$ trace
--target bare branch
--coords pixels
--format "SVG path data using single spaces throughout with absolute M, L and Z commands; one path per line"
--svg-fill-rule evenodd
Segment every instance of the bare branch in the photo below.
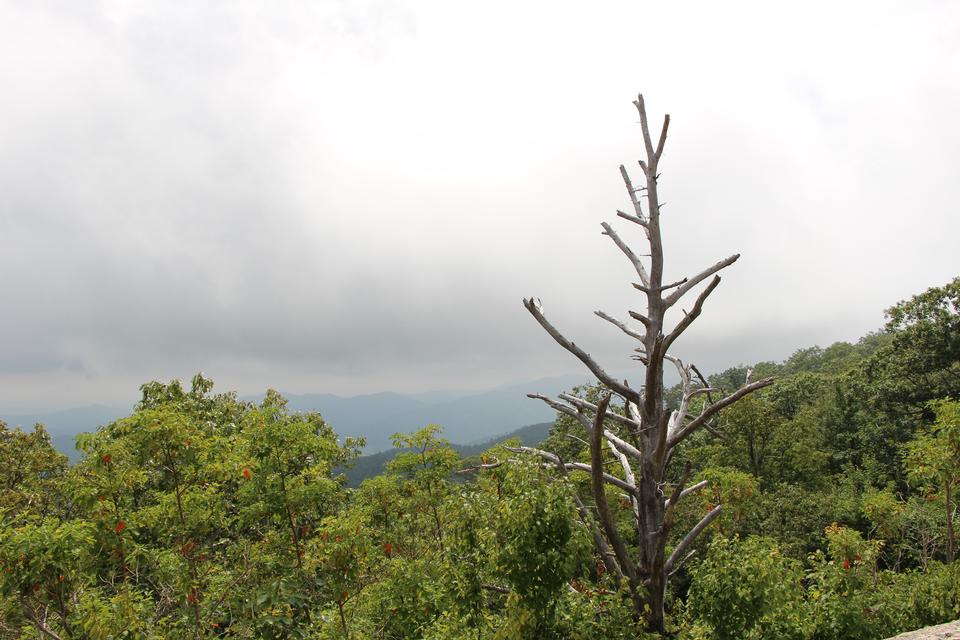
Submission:
M 541 400 L 559 412 L 577 419 L 589 434 L 592 430 L 592 426 L 588 417 L 581 412 L 585 410 L 597 411 L 597 406 L 590 402 L 569 394 L 560 394 L 560 398 L 572 404 L 577 408 L 573 408 L 541 394 L 526 394 L 529 398 Z M 618 446 L 622 450 L 638 459 L 642 459 L 642 455 L 638 449 L 621 438 L 615 433 L 605 428 L 604 436 Z M 623 425 L 634 431 L 639 425 L 639 419 L 631 419 L 608 410 L 604 417 Z
M 691 558 L 697 553 L 695 549 L 689 552 L 682 560 L 677 562 L 673 568 L 669 571 L 668 576 L 671 577 L 676 574 L 683 565 Z
M 649 226 L 647 223 L 647 219 L 643 213 L 640 201 L 637 197 L 637 191 L 634 187 L 627 171 L 623 164 L 619 166 L 620 172 L 636 215 L 634 216 L 639 220 L 644 221 L 643 226 L 649 233 Z
M 684 389 L 686 392 L 686 387 L 689 386 L 689 375 L 687 371 L 684 367 L 682 361 L 678 358 L 670 354 L 664 352 L 662 355 L 663 359 L 673 364 L 677 369 L 682 382 L 684 380 L 686 384 Z
M 670 334 L 664 341 L 664 349 L 668 349 L 670 346 L 683 332 L 701 313 L 703 304 L 706 299 L 720 283 L 721 278 L 716 275 L 709 285 L 701 292 L 696 301 L 693 308 L 690 312 L 686 313 Z
M 660 287 L 661 292 L 662 291 L 666 290 L 683 285 L 688 282 L 688 278 L 685 277 L 680 280 L 674 282 Z
M 604 222 L 600 224 L 604 230 L 603 235 L 609 236 L 621 251 L 626 255 L 633 265 L 642 282 L 649 285 L 649 276 L 640 258 L 619 236 L 608 223 Z
M 637 312 L 632 310 L 628 310 L 628 314 L 633 318 L 639 321 L 646 327 L 651 327 L 651 320 L 647 317 Z
M 533 447 L 521 446 L 519 447 L 504 447 L 509 451 L 516 453 L 526 453 L 533 454 L 552 462 L 559 466 L 564 464 L 557 454 Z
M 606 483 L 611 484 L 627 492 L 632 496 L 636 496 L 637 492 L 636 486 L 609 473 L 603 472 L 603 479 Z M 582 471 L 589 473 L 593 473 L 593 469 L 591 465 L 585 463 L 575 462 L 564 462 L 564 466 L 567 470 Z
M 642 424 L 642 418 L 639 411 L 639 403 L 632 402 L 628 400 L 625 404 L 625 407 L 629 416 L 634 422 L 637 425 L 638 429 L 633 435 L 637 435 L 639 432 L 639 428 Z
M 591 440 L 591 487 L 597 508 L 598 518 L 605 533 L 616 555 L 619 564 L 630 583 L 631 591 L 635 591 L 638 581 L 638 575 L 636 567 L 618 531 L 607 501 L 604 486 L 603 468 L 601 454 L 601 435 L 603 428 L 603 417 L 611 397 L 608 393 L 600 402 Z
M 624 323 L 609 315 L 602 311 L 598 311 L 593 312 L 599 317 L 609 322 L 620 329 L 626 334 L 642 342 L 645 338 L 644 334 L 638 332 L 630 328 Z
M 670 118 L 669 114 L 665 114 L 660 136 L 656 151 L 655 152 L 655 157 L 659 160 L 662 155 L 667 135 L 668 128 L 670 123 Z
M 576 507 L 582 521 L 590 528 L 594 543 L 608 572 L 616 577 L 618 586 L 619 586 L 619 580 L 624 578 L 624 574 L 616 559 L 615 554 L 611 551 L 596 522 L 579 496 L 574 492 L 574 499 Z
M 550 407 L 559 412 L 572 417 L 576 417 L 576 410 L 549 397 L 538 393 L 528 393 L 526 397 L 533 399 L 537 399 L 541 400 Z
M 507 450 L 516 453 L 527 453 L 537 455 L 545 460 L 549 461 L 552 465 L 567 471 L 583 471 L 589 473 L 593 472 L 591 465 L 579 462 L 565 462 L 561 460 L 557 454 L 532 447 L 520 446 L 522 447 L 506 447 Z M 636 494 L 637 490 L 635 486 L 611 474 L 602 471 L 601 465 L 602 480 L 632 494 Z
M 739 259 L 740 254 L 735 254 L 725 259 L 720 261 L 693 277 L 681 282 L 680 288 L 664 299 L 666 306 L 669 307 L 673 305 L 684 295 L 691 289 L 707 278 L 735 262 Z
M 599 410 L 599 406 L 587 400 L 568 393 L 560 393 L 557 397 L 573 405 L 578 409 L 596 412 Z M 630 418 L 619 414 L 608 408 L 603 418 L 617 422 L 626 426 L 635 426 Z M 587 430 L 591 432 L 592 428 L 591 424 Z
M 690 372 L 689 368 L 684 366 L 681 360 L 666 353 L 663 353 L 662 358 L 672 363 L 676 367 L 681 381 L 682 389 L 682 396 L 678 409 L 672 412 L 667 425 L 667 437 L 681 426 L 688 413 L 689 403 L 692 397 Z
M 710 386 L 707 380 L 695 365 L 691 363 L 690 367 L 693 372 L 698 378 L 701 383 L 705 388 Z
M 21 603 L 21 608 L 25 616 L 33 622 L 37 629 L 39 631 L 53 640 L 61 640 L 60 636 L 46 624 L 46 620 L 41 618 L 28 606 L 24 603 Z
M 676 502 L 689 495 L 696 492 L 705 487 L 709 485 L 707 480 L 703 480 L 689 487 L 682 490 L 676 498 Z M 675 504 L 672 497 L 666 501 L 666 505 Z
M 709 423 L 704 423 L 703 428 L 713 436 L 722 440 L 726 440 L 727 438 L 725 434 Z
M 692 362 L 689 367 L 697 377 L 704 388 L 707 397 L 707 401 L 712 404 L 714 402 L 712 394 L 712 391 L 723 392 L 722 388 L 712 388 L 706 379 L 696 366 Z M 712 434 L 722 439 L 726 438 L 722 434 L 713 428 L 713 426 L 708 423 L 703 426 Z
M 508 594 L 511 593 L 510 589 L 504 587 L 491 584 L 481 584 L 482 588 L 488 590 L 504 594 Z
M 560 394 L 560 398 L 574 405 L 578 409 L 563 404 L 553 399 L 538 393 L 534 394 L 527 394 L 528 398 L 541 400 L 549 406 L 562 413 L 569 416 L 580 419 L 581 423 L 589 433 L 592 428 L 589 420 L 576 410 L 579 409 L 586 409 L 596 411 L 597 406 L 590 402 L 569 394 Z M 608 411 L 605 417 L 628 427 L 636 427 L 635 423 L 631 419 L 616 413 Z M 616 434 L 612 434 L 614 439 L 618 439 Z
M 616 210 L 617 216 L 646 228 L 648 228 L 648 224 L 646 220 L 637 216 L 631 215 L 624 212 L 620 210 Z
M 539 301 L 530 298 L 523 301 L 525 306 L 528 310 L 555 341 L 585 364 L 597 378 L 607 386 L 625 398 L 639 400 L 638 392 L 620 383 L 600 367 L 589 354 L 565 337 L 545 318 Z
M 648 158 L 651 162 L 655 162 L 656 156 L 649 130 L 643 95 L 639 94 L 637 99 L 634 104 L 639 113 L 643 139 Z
M 623 440 L 616 434 L 605 428 L 604 435 L 622 450 L 639 459 L 642 459 L 642 454 L 634 446 Z M 640 425 L 639 417 L 627 417 L 607 410 L 604 417 L 627 427 L 632 430 L 638 429 Z M 590 410 L 594 412 L 598 412 L 598 407 L 590 402 L 569 394 L 560 394 L 560 398 L 575 405 L 580 409 Z M 589 434 L 592 427 L 584 424 Z M 632 404 L 628 401 L 627 405 L 628 407 Z
M 674 447 L 704 424 L 714 415 L 726 407 L 731 405 L 747 395 L 759 389 L 773 384 L 775 378 L 767 378 L 746 385 L 737 391 L 709 406 L 697 417 L 681 428 L 671 436 L 668 442 L 668 448 Z
M 496 460 L 495 462 L 489 463 L 484 462 L 479 465 L 454 471 L 454 473 L 459 474 L 466 474 L 488 469 L 493 469 L 502 466 L 502 462 Z
M 719 516 L 722 509 L 722 505 L 717 505 L 705 515 L 703 519 L 684 537 L 671 554 L 664 566 L 664 571 L 669 574 L 686 550 L 696 539 L 700 534 L 715 518 Z
M 589 442 L 588 442 L 577 436 L 573 434 L 567 433 L 566 436 L 567 437 L 578 442 L 588 448 L 589 448 Z
M 636 486 L 635 475 L 626 455 L 618 449 L 614 442 L 607 438 L 607 444 L 611 451 L 620 463 L 627 483 L 635 488 Z
M 628 493 L 633 513 L 636 521 L 636 525 L 639 526 L 641 519 L 639 504 L 637 497 L 636 482 L 635 475 L 628 459 L 625 454 L 618 450 L 614 443 L 608 437 L 607 443 L 613 454 L 620 462 L 626 481 L 635 488 L 633 492 Z
M 633 283 L 633 286 L 637 289 L 645 293 L 660 292 L 682 285 L 687 282 L 687 277 L 680 280 L 669 284 L 654 288 L 649 288 L 639 284 Z

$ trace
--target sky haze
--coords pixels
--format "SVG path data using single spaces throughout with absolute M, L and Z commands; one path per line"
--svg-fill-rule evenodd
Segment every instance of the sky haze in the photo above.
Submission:
M 339 393 L 483 388 L 582 370 L 577 362 L 553 343 L 521 306 L 521 297 L 538 296 L 552 322 L 615 371 L 631 368 L 630 341 L 591 313 L 598 308 L 622 318 L 640 302 L 628 263 L 599 230 L 609 220 L 638 248 L 642 238 L 613 212 L 629 205 L 616 167 L 635 167 L 643 149 L 633 99 L 642 90 L 652 122 L 672 114 L 661 179 L 667 280 L 678 279 L 733 253 L 743 254 L 676 350 L 706 372 L 761 359 L 783 359 L 797 348 L 854 339 L 882 325 L 884 307 L 958 275 L 960 4 L 952 2 L 573 2 L 293 1 L 9 0 L 0 4 L 0 302 L 0 409 L 17 412 L 134 400 L 141 382 L 207 373 L 221 389 Z

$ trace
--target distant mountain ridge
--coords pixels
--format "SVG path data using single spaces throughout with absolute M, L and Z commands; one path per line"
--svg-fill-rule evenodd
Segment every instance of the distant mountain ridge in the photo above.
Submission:
M 428 424 L 440 424 L 443 428 L 443 436 L 450 441 L 466 445 L 479 443 L 528 425 L 552 421 L 555 412 L 541 402 L 527 398 L 525 394 L 534 392 L 555 395 L 587 381 L 584 376 L 567 375 L 502 386 L 485 392 L 456 396 L 448 400 L 429 402 L 406 395 L 388 392 L 349 397 L 342 397 L 330 394 L 284 394 L 291 409 L 299 411 L 318 411 L 340 436 L 365 437 L 367 441 L 366 452 L 375 453 L 393 448 L 390 438 L 393 433 L 414 431 Z M 263 396 L 251 396 L 244 399 L 257 401 Z
M 522 445 L 529 446 L 537 445 L 548 436 L 553 423 L 547 422 L 525 426 L 508 433 L 501 434 L 481 443 L 468 445 L 450 444 L 464 459 L 481 454 L 495 445 L 514 438 L 518 439 Z M 348 466 L 339 470 L 346 478 L 346 484 L 350 487 L 358 487 L 363 480 L 382 474 L 388 462 L 392 460 L 403 450 L 394 448 L 373 454 L 362 456 Z
M 440 391 L 411 394 L 384 392 L 347 397 L 323 393 L 294 394 L 284 393 L 290 409 L 296 411 L 318 411 L 341 437 L 366 437 L 366 452 L 375 453 L 393 448 L 390 437 L 393 433 L 414 431 L 428 424 L 440 424 L 443 428 L 443 437 L 462 445 L 476 444 L 529 425 L 553 421 L 554 411 L 541 402 L 527 398 L 525 394 L 536 392 L 555 395 L 587 381 L 586 376 L 566 375 L 507 385 L 481 392 L 456 392 Z M 134 409 L 114 406 L 90 405 L 61 411 L 30 414 L 0 414 L 0 419 L 12 427 L 19 426 L 29 431 L 38 421 L 47 428 L 57 449 L 75 459 L 79 457 L 74 446 L 75 435 L 93 431 L 131 413 Z M 264 395 L 241 396 L 244 400 L 259 402 Z
M 287 399 L 289 408 L 294 411 L 304 412 L 315 411 L 319 412 L 327 423 L 332 425 L 339 435 L 356 437 L 365 434 L 362 430 L 364 425 L 383 421 L 391 416 L 408 412 L 421 410 L 430 405 L 420 400 L 393 392 L 383 392 L 346 397 L 323 393 L 305 394 L 281 394 Z M 262 399 L 262 395 L 242 397 L 246 400 L 258 402 Z
M 93 431 L 131 413 L 133 408 L 99 405 L 86 406 L 45 413 L 10 415 L 0 414 L 0 419 L 12 427 L 20 427 L 26 431 L 32 431 L 34 425 L 40 423 L 46 428 L 56 449 L 74 459 L 80 457 L 75 448 L 74 439 L 79 433 Z

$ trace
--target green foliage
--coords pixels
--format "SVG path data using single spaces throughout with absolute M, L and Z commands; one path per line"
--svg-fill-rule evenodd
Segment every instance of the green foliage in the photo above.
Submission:
M 41 510 L 63 503 L 63 509 L 42 520 L 12 509 L 4 512 L 3 554 L 14 571 L 3 575 L 3 594 L 20 602 L 25 626 L 41 624 L 29 618 L 56 605 L 57 618 L 47 617 L 52 632 L 70 636 L 76 628 L 89 636 L 118 637 L 122 633 L 146 638 L 159 629 L 165 637 L 206 636 L 230 628 L 233 635 L 254 634 L 258 637 L 289 637 L 297 626 L 301 635 L 321 601 L 319 581 L 305 572 L 305 550 L 317 523 L 341 507 L 347 498 L 331 469 L 356 455 L 356 443 L 339 444 L 335 434 L 317 414 L 290 415 L 279 395 L 270 392 L 260 407 L 240 402 L 231 394 L 211 395 L 212 382 L 198 375 L 187 392 L 178 383 L 148 383 L 135 413 L 77 441 L 85 457 L 64 475 L 62 458 L 44 452 L 44 437 L 34 438 L 30 469 L 16 487 L 21 494 L 43 485 L 58 497 Z
M 955 558 L 954 514 L 956 509 L 956 494 L 960 481 L 960 401 L 942 400 L 930 403 L 936 418 L 934 424 L 927 430 L 918 434 L 905 448 L 904 461 L 909 481 L 923 488 L 926 501 L 943 501 L 946 536 L 946 560 L 951 563 Z
M 76 521 L 59 522 L 53 518 L 12 527 L 6 524 L 0 530 L 0 595 L 19 603 L 20 609 L 15 615 L 34 621 L 52 608 L 62 629 L 69 631 L 74 623 L 68 603 L 93 582 L 90 570 L 91 560 L 95 552 L 95 538 L 92 525 L 88 522 Z M 22 620 L 23 627 L 28 626 L 26 620 Z
M 913 440 L 906 445 L 904 459 L 908 477 L 913 482 L 932 491 L 943 490 L 957 486 L 960 481 L 960 401 L 941 400 L 930 403 L 936 417 L 933 425 L 927 430 L 918 434 Z
M 59 453 L 54 449 L 49 435 L 42 425 L 36 425 L 33 432 L 27 433 L 19 429 L 10 429 L 0 420 L 0 513 L 6 519 L 22 519 L 31 516 L 45 516 L 50 514 L 59 506 L 54 499 L 57 486 L 66 469 L 67 457 Z
M 754 537 L 745 539 L 716 537 L 711 543 L 706 558 L 692 569 L 693 579 L 684 611 L 682 638 L 762 638 L 824 640 L 881 639 L 899 632 L 953 619 L 960 613 L 960 566 L 932 563 L 928 572 L 910 571 L 904 572 L 878 571 L 875 563 L 881 543 L 863 539 L 857 531 L 832 524 L 824 530 L 828 549 L 811 554 L 806 572 L 801 561 L 782 555 L 773 539 Z
M 760 493 L 757 481 L 753 476 L 736 469 L 716 467 L 706 469 L 697 476 L 696 481 L 704 480 L 708 482 L 708 486 L 697 494 L 702 507 L 700 513 L 702 515 L 721 505 L 723 509 L 717 523 L 717 530 L 726 535 L 732 535 L 739 531 L 745 519 L 754 509 Z
M 881 544 L 877 541 L 865 541 L 857 531 L 834 524 L 824 530 L 829 544 L 827 552 L 819 551 L 811 557 L 813 568 L 809 575 L 812 607 L 811 615 L 814 622 L 813 638 L 878 638 L 890 628 L 878 613 L 876 605 L 879 582 L 876 566 L 876 560 Z
M 693 582 L 688 598 L 686 613 L 690 630 L 684 637 L 724 640 L 778 638 L 787 639 L 805 637 L 807 622 L 805 614 L 802 563 L 781 554 L 773 540 L 757 537 L 744 539 L 717 537 L 711 542 L 705 559 L 692 570 Z
M 499 505 L 499 542 L 501 546 L 499 566 L 508 582 L 519 597 L 519 603 L 533 615 L 532 624 L 538 633 L 546 633 L 554 619 L 558 600 L 566 583 L 574 574 L 575 570 L 589 559 L 590 541 L 576 524 L 569 488 L 560 482 L 553 482 L 545 478 L 538 467 L 517 465 L 512 467 L 508 482 L 513 491 Z
M 918 418 L 929 420 L 933 417 L 928 402 L 945 398 L 960 399 L 960 276 L 943 287 L 934 287 L 894 306 L 887 310 L 887 331 L 891 340 L 865 362 L 863 369 L 865 374 L 864 400 L 882 414 L 889 426 L 886 433 L 896 446 L 910 439 Z
M 319 414 L 290 412 L 283 397 L 270 390 L 258 405 L 213 392 L 213 382 L 198 374 L 187 388 L 177 382 L 143 384 L 141 400 L 132 414 L 77 440 L 84 457 L 69 468 L 41 425 L 29 433 L 0 424 L 0 638 L 191 638 L 432 639 L 649 638 L 624 586 L 608 573 L 593 546 L 593 498 L 587 474 L 572 468 L 565 475 L 500 445 L 463 460 L 433 425 L 394 437 L 396 453 L 381 474 L 348 491 L 339 472 L 355 460 L 362 442 L 339 438 Z M 695 556 L 674 575 L 668 597 L 668 629 L 674 637 L 826 640 L 878 638 L 960 616 L 960 563 L 951 562 L 957 487 L 960 483 L 960 283 L 959 279 L 891 307 L 886 330 L 858 341 L 799 350 L 783 363 L 759 363 L 753 376 L 776 375 L 778 384 L 731 407 L 705 432 L 694 434 L 675 453 L 691 466 L 690 484 L 706 479 L 708 485 L 683 498 L 671 512 L 668 554 L 692 526 L 720 504 L 724 510 L 692 548 Z M 578 421 L 561 414 L 544 446 L 569 461 L 588 462 L 585 431 Z M 614 519 L 626 526 L 634 517 L 629 499 L 612 485 L 606 492 Z M 743 384 L 747 367 L 736 367 L 709 378 L 711 385 L 729 392 Z M 595 403 L 605 390 L 585 386 L 574 392 Z M 638 555 L 637 540 L 627 539 L 627 553 Z M 623 474 L 611 458 L 607 473 Z M 615 422 L 606 427 L 630 439 Z

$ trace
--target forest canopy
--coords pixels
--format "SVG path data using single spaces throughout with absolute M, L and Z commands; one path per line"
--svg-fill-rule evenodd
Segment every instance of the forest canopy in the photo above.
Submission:
M 149 382 L 133 414 L 77 439 L 83 458 L 70 467 L 40 424 L 29 432 L 0 425 L 0 638 L 646 638 L 645 621 L 635 616 L 626 587 L 609 574 L 593 542 L 591 514 L 595 506 L 587 472 L 560 473 L 539 458 L 498 446 L 464 460 L 444 439 L 438 425 L 394 437 L 399 451 L 382 474 L 348 490 L 339 469 L 357 457 L 362 442 L 340 438 L 318 413 L 292 413 L 275 391 L 256 404 L 213 390 L 213 382 L 198 375 L 189 384 Z M 680 501 L 673 513 L 682 532 L 721 503 L 725 508 L 696 541 L 689 561 L 674 574 L 667 597 L 666 634 L 682 638 L 874 639 L 960 616 L 960 578 L 954 521 L 960 472 L 960 284 L 960 277 L 890 307 L 885 328 L 856 342 L 800 350 L 782 363 L 764 362 L 707 375 L 710 386 L 726 390 L 741 385 L 749 370 L 778 380 L 725 411 L 710 431 L 697 432 L 675 454 L 690 467 L 690 485 L 706 484 Z M 543 447 L 586 465 L 591 455 L 582 424 L 561 413 Z M 630 519 L 631 502 L 612 485 L 605 496 L 615 518 Z M 582 387 L 572 392 L 592 402 L 606 391 L 603 387 Z M 668 404 L 678 402 L 679 388 L 667 393 Z

